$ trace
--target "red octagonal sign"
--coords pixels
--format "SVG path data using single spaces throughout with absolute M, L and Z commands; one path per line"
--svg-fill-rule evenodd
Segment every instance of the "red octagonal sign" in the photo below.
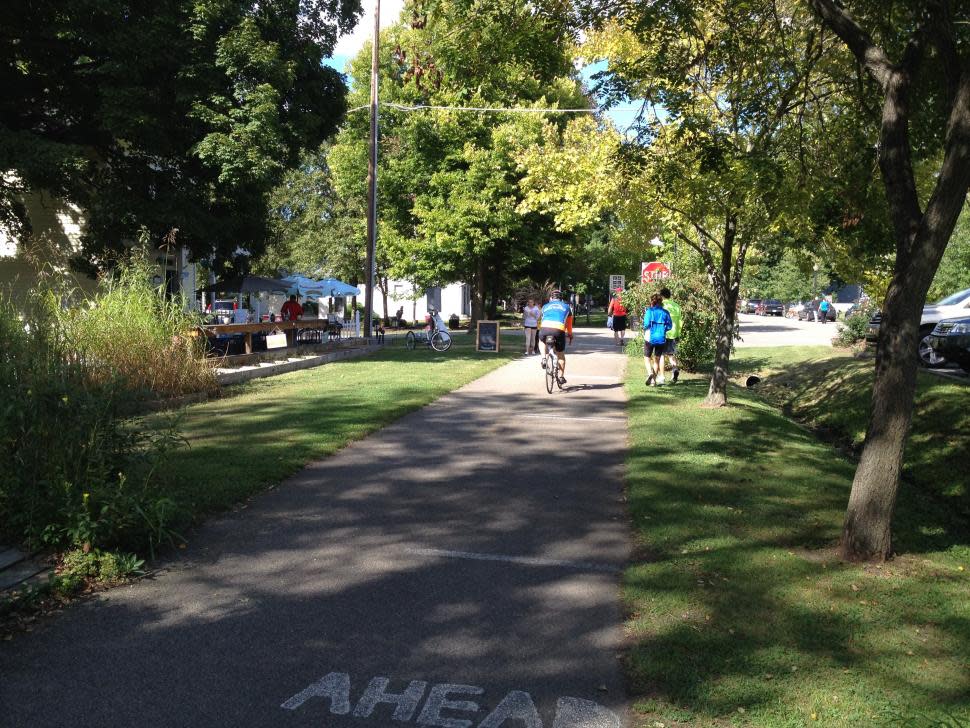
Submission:
M 642 262 L 641 267 L 641 281 L 645 283 L 653 281 L 657 281 L 671 277 L 671 272 L 668 266 L 661 262 L 655 261 L 653 262 Z

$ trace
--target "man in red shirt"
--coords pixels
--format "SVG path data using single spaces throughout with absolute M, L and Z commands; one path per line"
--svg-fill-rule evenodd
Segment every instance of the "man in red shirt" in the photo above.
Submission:
M 628 313 L 620 298 L 621 289 L 618 289 L 614 294 L 612 299 L 609 304 L 607 311 L 608 316 L 612 316 L 612 328 L 614 335 L 615 344 L 622 346 L 624 345 L 625 332 L 627 328 L 627 317 Z
M 289 300 L 285 302 L 281 308 L 281 320 L 286 321 L 294 321 L 298 319 L 302 316 L 303 310 L 299 303 L 296 300 L 296 295 L 290 295 Z

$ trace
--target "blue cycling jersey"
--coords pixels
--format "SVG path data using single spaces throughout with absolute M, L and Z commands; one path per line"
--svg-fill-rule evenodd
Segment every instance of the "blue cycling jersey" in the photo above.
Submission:
M 541 328 L 546 329 L 554 329 L 564 331 L 572 331 L 571 320 L 573 315 L 570 305 L 560 301 L 551 301 L 543 306 L 541 314 Z

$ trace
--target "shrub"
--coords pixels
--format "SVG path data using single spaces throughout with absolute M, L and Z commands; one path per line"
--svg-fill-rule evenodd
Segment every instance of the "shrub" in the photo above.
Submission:
M 180 300 L 168 297 L 149 283 L 153 270 L 145 263 L 137 261 L 121 267 L 111 276 L 103 280 L 94 299 L 75 306 L 57 306 L 54 312 L 72 355 L 85 364 L 88 376 L 99 382 L 121 377 L 131 391 L 158 397 L 170 397 L 198 391 L 213 391 L 217 386 L 213 366 L 204 357 L 202 338 L 192 335 L 200 321 L 198 315 L 184 311 Z
M 671 290 L 672 298 L 680 304 L 683 316 L 682 328 L 678 343 L 678 365 L 687 371 L 696 371 L 699 364 L 713 359 L 718 317 L 718 302 L 706 278 L 700 273 L 688 273 L 668 279 L 662 283 L 635 284 L 622 294 L 624 305 L 641 323 L 641 327 L 628 345 L 628 352 L 632 355 L 642 355 L 644 339 L 642 324 L 644 312 L 649 306 L 650 296 L 665 286 Z
M 93 353 L 107 349 L 77 345 L 79 331 L 85 330 L 79 313 L 65 314 L 60 310 L 60 297 L 48 291 L 32 293 L 18 310 L 0 295 L 0 541 L 23 543 L 32 549 L 45 544 L 52 547 L 122 547 L 149 551 L 175 536 L 172 527 L 178 515 L 160 487 L 155 468 L 167 450 L 180 444 L 174 417 L 168 416 L 168 427 L 150 430 L 128 415 L 132 401 L 144 390 L 146 378 L 129 380 L 127 371 L 116 360 Z M 114 301 L 119 297 L 118 289 L 110 290 Z
M 833 341 L 834 345 L 842 347 L 849 347 L 865 339 L 868 325 L 873 313 L 873 307 L 863 307 L 847 317 L 842 324 L 838 324 L 837 334 Z

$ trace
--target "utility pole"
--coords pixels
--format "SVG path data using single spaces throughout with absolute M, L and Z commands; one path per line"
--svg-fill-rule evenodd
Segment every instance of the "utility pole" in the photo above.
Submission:
M 378 143 L 378 71 L 379 49 L 380 0 L 376 0 L 375 5 L 372 55 L 370 109 L 370 143 L 368 173 L 368 202 L 365 306 L 364 337 L 369 338 L 372 333 L 372 321 L 374 297 L 374 286 L 376 274 L 376 262 L 375 257 L 377 233 L 377 165 Z

